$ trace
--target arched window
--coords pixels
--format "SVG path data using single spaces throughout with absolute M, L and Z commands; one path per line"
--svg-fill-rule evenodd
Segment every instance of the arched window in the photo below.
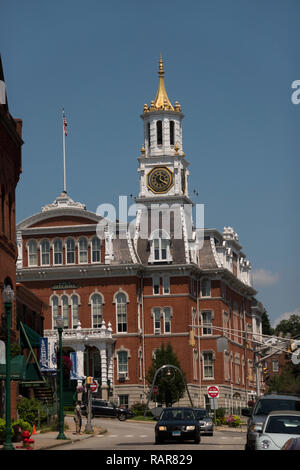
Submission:
M 125 293 L 119 292 L 116 296 L 116 306 L 117 326 L 117 332 L 127 332 L 127 299 Z
M 162 121 L 157 121 L 156 125 L 157 131 L 157 145 L 162 145 L 162 138 L 163 140 L 162 133 Z
M 29 240 L 27 245 L 28 255 L 28 266 L 37 266 L 38 261 L 37 250 L 37 241 L 35 240 Z
M 79 319 L 79 309 L 78 300 L 78 296 L 74 294 L 71 298 L 72 320 L 72 328 L 77 328 Z
M 88 263 L 88 243 L 87 238 L 83 237 L 82 236 L 79 240 L 79 263 L 84 264 Z
M 53 245 L 53 264 L 56 265 L 61 265 L 62 263 L 63 256 L 62 241 L 59 239 L 55 239 Z
M 170 145 L 174 145 L 174 121 L 170 121 Z
M 100 256 L 101 242 L 99 238 L 98 237 L 94 237 L 92 240 L 92 262 L 95 263 L 100 262 Z
M 41 253 L 41 265 L 50 265 L 50 243 L 49 241 L 45 239 L 46 240 L 42 240 L 40 245 Z
M 56 323 L 57 317 L 59 313 L 59 304 L 58 297 L 56 296 L 52 296 L 51 302 L 52 314 L 52 328 L 55 329 L 57 328 Z
M 69 308 L 68 297 L 65 295 L 63 295 L 61 299 L 62 310 L 62 314 L 64 322 L 64 328 L 69 328 Z
M 103 313 L 102 304 L 103 304 L 101 295 L 96 293 L 92 295 L 91 299 L 92 319 L 92 328 L 101 328 Z
M 68 238 L 66 244 L 66 263 L 69 264 L 74 264 L 75 262 L 75 242 L 73 238 Z

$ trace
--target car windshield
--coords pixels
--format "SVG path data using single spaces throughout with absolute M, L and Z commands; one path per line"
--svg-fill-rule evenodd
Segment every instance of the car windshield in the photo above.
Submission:
M 196 415 L 197 419 L 199 419 L 208 418 L 209 416 L 207 411 L 205 410 L 196 410 Z
M 299 401 L 295 400 L 283 399 L 262 399 L 260 400 L 259 400 L 255 408 L 254 413 L 256 415 L 266 415 L 268 414 L 272 411 L 283 410 L 291 410 L 300 411 L 300 399 Z
M 162 414 L 160 419 L 165 421 L 169 421 L 182 420 L 180 421 L 187 420 L 194 420 L 195 416 L 193 410 L 192 410 L 172 409 L 174 410 L 164 410 Z
M 280 415 L 282 416 L 270 416 L 266 425 L 265 433 L 269 433 L 292 434 L 300 435 L 300 416 Z

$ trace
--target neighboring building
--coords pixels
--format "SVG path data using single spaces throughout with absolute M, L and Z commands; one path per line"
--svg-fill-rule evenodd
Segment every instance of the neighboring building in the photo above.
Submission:
M 36 297 L 33 293 L 20 284 L 16 282 L 16 264 L 18 253 L 16 240 L 15 205 L 15 191 L 22 170 L 21 157 L 21 151 L 23 143 L 22 136 L 22 121 L 12 117 L 9 111 L 1 57 L 0 55 L 0 293 L 1 297 L 0 302 L 1 309 L 0 322 L 0 340 L 5 343 L 7 338 L 7 329 L 2 294 L 3 288 L 9 284 L 14 290 L 15 296 L 12 308 L 11 337 L 12 351 L 12 357 L 16 355 L 29 357 L 31 345 L 19 335 L 22 329 L 21 322 L 29 335 L 36 335 L 35 349 L 36 361 L 32 358 L 32 352 L 24 373 L 24 379 L 22 383 L 18 380 L 11 380 L 11 415 L 14 420 L 17 416 L 17 398 L 23 385 L 28 387 L 29 394 L 32 394 L 33 377 L 38 384 L 45 384 L 38 368 L 39 338 L 43 331 L 43 314 L 45 307 L 42 301 Z M 5 405 L 5 381 L 0 379 L 0 417 L 4 417 Z M 30 374 L 33 369 L 36 373 Z M 12 373 L 15 371 L 12 366 Z M 0 363 L 3 364 L 2 357 Z
M 14 119 L 9 112 L 6 89 L 2 65 L 1 56 L 0 57 L 0 293 L 1 297 L 0 302 L 1 309 L 0 322 L 0 340 L 6 342 L 7 332 L 2 295 L 3 288 L 7 285 L 11 285 L 14 291 L 16 291 L 16 265 L 17 253 L 15 223 L 15 192 L 21 171 L 21 150 L 23 142 L 22 137 L 22 121 L 19 119 Z M 12 310 L 11 341 L 13 343 L 17 341 L 16 306 L 15 301 Z M 11 402 L 12 408 L 12 416 L 16 416 L 16 403 L 17 383 L 12 380 L 12 398 Z M 0 382 L 0 415 L 3 415 L 4 407 L 4 381 Z
M 104 398 L 111 397 L 129 405 L 147 399 L 148 387 L 145 377 L 157 348 L 170 342 L 185 372 L 194 405 L 201 406 L 208 404 L 207 385 L 219 385 L 221 393 L 218 404 L 232 410 L 244 406 L 256 392 L 252 344 L 252 335 L 261 335 L 261 310 L 253 307 L 256 292 L 252 287 L 250 274 L 251 266 L 244 253 L 234 230 L 227 226 L 222 233 L 215 229 L 196 230 L 192 215 L 188 183 L 189 165 L 183 150 L 182 122 L 183 116 L 179 102 L 172 105 L 165 90 L 162 59 L 159 66 L 159 84 L 156 97 L 149 106 L 144 104 L 143 118 L 145 139 L 138 162 L 140 185 L 135 223 L 112 226 L 98 215 L 88 211 L 83 204 L 74 202 L 65 191 L 40 212 L 19 223 L 17 229 L 19 252 L 17 264 L 17 279 L 51 307 L 45 315 L 45 336 L 56 338 L 55 321 L 58 314 L 63 315 L 65 323 L 63 345 L 65 352 L 76 351 L 79 376 L 91 375 L 100 381 L 100 395 Z M 186 395 L 181 403 L 189 403 Z

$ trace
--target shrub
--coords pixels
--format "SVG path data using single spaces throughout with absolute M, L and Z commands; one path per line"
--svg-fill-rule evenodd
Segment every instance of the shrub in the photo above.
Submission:
M 20 427 L 22 432 L 26 430 L 28 430 L 31 435 L 33 430 L 33 429 L 31 424 L 26 421 L 25 421 L 22 419 L 18 419 L 18 420 L 13 422 L 12 425 L 14 428 L 18 426 L 19 427 Z
M 6 432 L 5 421 L 4 419 L 0 418 L 0 441 L 4 441 L 5 439 Z M 13 427 L 11 424 L 11 435 L 13 435 L 14 429 L 13 431 Z
M 230 414 L 232 415 L 227 416 L 226 418 L 226 422 L 229 426 L 233 427 L 237 427 L 240 426 L 241 422 L 240 418 L 237 416 Z
M 23 397 L 19 402 L 17 406 L 19 417 L 23 420 L 31 425 L 36 424 L 38 417 L 38 410 L 40 410 L 40 415 L 41 421 L 45 419 L 46 415 L 42 407 L 42 404 L 37 400 L 33 399 L 29 399 L 25 397 Z

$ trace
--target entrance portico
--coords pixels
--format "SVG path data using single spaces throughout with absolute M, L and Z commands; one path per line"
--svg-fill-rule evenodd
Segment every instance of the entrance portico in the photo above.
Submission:
M 63 348 L 66 347 L 73 349 L 75 351 L 77 360 L 77 376 L 78 374 L 77 386 L 82 385 L 82 381 L 85 377 L 84 368 L 84 356 L 86 348 L 95 348 L 99 351 L 101 366 L 101 392 L 103 400 L 108 400 L 108 383 L 113 384 L 113 359 L 114 341 L 112 337 L 112 330 L 110 321 L 106 327 L 106 325 L 103 319 L 101 328 L 82 328 L 79 321 L 77 329 L 65 329 L 62 336 Z M 53 338 L 57 336 L 57 330 L 45 330 L 44 335 L 49 338 Z

